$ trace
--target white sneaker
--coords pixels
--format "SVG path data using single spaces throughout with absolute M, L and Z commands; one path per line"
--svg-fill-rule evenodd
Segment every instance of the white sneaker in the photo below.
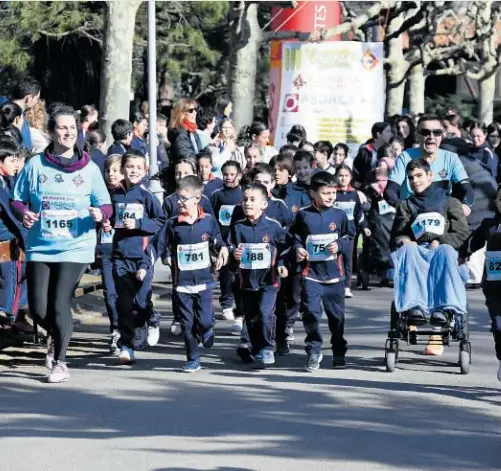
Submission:
M 497 374 L 497 380 L 501 382 L 501 361 L 500 359 L 499 364 L 500 362 Z
M 110 338 L 110 353 L 113 354 L 118 354 L 119 350 L 118 345 L 118 341 L 120 338 L 120 334 L 118 330 L 115 330 L 111 333 Z
M 231 331 L 232 335 L 239 336 L 240 336 L 243 328 L 243 318 L 241 317 L 237 317 L 239 318 L 235 318 L 234 322 L 231 328 Z
M 140 351 L 145 349 L 147 344 L 148 334 L 148 329 L 146 325 L 145 325 L 135 329 L 134 342 L 134 350 Z
M 172 335 L 176 336 L 180 336 L 182 333 L 182 331 L 180 323 L 176 321 L 173 321 L 170 327 L 170 331 Z
M 223 309 L 223 319 L 226 320 L 233 320 L 235 319 L 233 309 L 231 308 L 225 308 L 227 309 Z
M 350 288 L 345 288 L 345 298 L 352 298 L 353 296 L 353 295 Z
M 153 347 L 157 345 L 159 341 L 160 333 L 160 328 L 157 326 L 148 326 L 147 340 L 147 344 L 151 347 Z

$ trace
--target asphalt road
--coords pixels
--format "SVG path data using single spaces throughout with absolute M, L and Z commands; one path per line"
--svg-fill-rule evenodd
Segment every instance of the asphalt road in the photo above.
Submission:
M 132 367 L 117 366 L 116 359 L 107 355 L 107 320 L 99 316 L 84 316 L 76 327 L 70 353 L 71 381 L 62 385 L 44 384 L 43 349 L 8 349 L 0 353 L 0 471 L 130 470 L 135 471 L 255 471 L 450 470 L 501 470 L 501 414 L 500 385 L 495 378 L 497 366 L 481 292 L 470 292 L 473 361 L 469 376 L 459 375 L 457 343 L 446 349 L 443 357 L 423 357 L 421 347 L 406 347 L 395 373 L 384 372 L 383 348 L 386 337 L 391 290 L 378 288 L 368 292 L 354 291 L 355 297 L 347 302 L 348 369 L 332 371 L 330 353 L 327 349 L 322 369 L 312 375 L 303 371 L 302 327 L 296 326 L 297 341 L 290 356 L 280 357 L 276 366 L 258 373 L 240 363 L 234 353 L 237 340 L 229 334 L 230 322 L 218 322 L 216 346 L 203 354 L 203 370 L 191 376 L 178 371 L 185 359 L 181 342 L 169 336 L 166 319 L 159 346 L 137 355 L 137 364 Z M 99 295 L 89 295 L 81 301 L 90 310 L 103 310 Z M 171 317 L 168 297 L 155 302 L 166 318 Z

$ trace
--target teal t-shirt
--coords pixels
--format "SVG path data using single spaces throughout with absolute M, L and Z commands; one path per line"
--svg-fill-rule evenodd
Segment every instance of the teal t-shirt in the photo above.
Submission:
M 89 206 L 97 207 L 111 203 L 109 194 L 98 166 L 92 161 L 79 170 L 71 172 L 65 172 L 48 161 L 40 154 L 30 159 L 20 174 L 13 190 L 12 199 L 26 204 L 30 210 L 38 214 L 40 219 L 28 230 L 26 256 L 28 261 L 63 262 L 92 263 L 95 258 L 96 235 L 95 224 L 89 212 Z
M 433 182 L 438 182 L 450 192 L 451 188 L 451 182 L 458 183 L 469 178 L 462 163 L 457 154 L 440 148 L 435 159 L 430 165 L 433 176 Z M 397 157 L 395 164 L 389 176 L 389 181 L 392 181 L 400 185 L 400 199 L 404 199 L 412 195 L 407 176 L 406 166 L 410 161 L 421 157 L 421 149 L 417 148 L 412 148 L 404 151 Z

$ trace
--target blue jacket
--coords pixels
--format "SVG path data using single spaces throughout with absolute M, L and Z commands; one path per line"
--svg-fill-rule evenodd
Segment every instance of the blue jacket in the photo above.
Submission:
M 113 238 L 113 250 L 112 254 L 113 258 L 128 259 L 143 259 L 147 268 L 151 263 L 151 255 L 148 249 L 149 243 L 153 236 L 161 229 L 165 222 L 165 216 L 159 201 L 152 193 L 141 185 L 136 185 L 128 190 L 121 186 L 111 193 L 111 200 L 114 207 L 114 212 L 111 222 L 115 230 Z M 127 218 L 136 219 L 135 229 L 132 230 L 124 229 L 122 221 Z
M 27 120 L 24 111 L 23 113 L 23 117 L 24 117 L 22 126 L 20 131 L 22 136 L 23 141 L 22 143 L 24 148 L 30 151 L 33 147 L 30 128 L 29 124 Z M 10 100 L 5 96 L 1 96 L 0 99 L 0 105 L 2 105 L 8 101 Z
M 213 192 L 223 187 L 223 181 L 219 178 L 215 177 L 211 175 L 213 177 L 204 183 L 204 188 L 203 193 L 206 197 L 210 199 Z
M 178 204 L 179 198 L 176 192 L 166 197 L 163 204 L 163 209 L 165 213 L 167 220 L 179 214 L 179 208 Z M 205 213 L 210 215 L 215 218 L 213 210 L 209 200 L 205 195 L 202 195 L 199 205 L 201 206 Z
M 283 201 L 278 199 L 274 197 L 268 197 L 268 205 L 264 211 L 265 215 L 279 222 L 282 227 L 286 229 L 290 227 L 294 220 L 294 216 L 291 210 L 289 210 Z M 231 222 L 232 226 L 235 222 L 245 218 L 242 206 L 238 205 L 234 209 Z
M 267 286 L 279 287 L 279 281 L 277 275 L 277 266 L 284 266 L 284 258 L 290 249 L 290 241 L 285 230 L 281 226 L 279 222 L 263 214 L 260 218 L 252 222 L 246 218 L 236 221 L 231 227 L 228 243 L 231 260 L 239 265 L 240 280 L 242 289 L 256 291 Z M 269 256 L 269 263 L 267 267 L 261 268 L 249 268 L 244 266 L 258 254 L 245 250 L 241 262 L 236 262 L 233 256 L 234 251 L 242 244 L 260 244 L 259 250 L 263 251 L 263 264 Z
M 343 255 L 351 256 L 351 241 L 355 235 L 350 228 L 347 216 L 343 211 L 333 207 L 320 209 L 313 204 L 298 211 L 295 223 L 291 229 L 295 239 L 294 249 L 305 248 L 309 254 L 309 259 L 303 262 L 303 277 L 317 282 L 332 283 L 344 280 L 345 276 L 344 271 Z M 328 256 L 326 247 L 333 239 L 338 243 L 339 253 L 323 260 L 313 260 L 314 257 L 322 258 Z
M 286 185 L 283 185 L 279 187 L 275 187 L 272 192 L 273 196 L 283 201 L 287 207 L 291 210 L 294 215 L 303 207 L 308 206 L 311 202 L 311 198 L 309 197 L 308 190 L 306 187 L 293 182 L 291 182 Z
M 16 238 L 22 248 L 25 248 L 25 240 L 27 231 L 12 210 L 10 203 L 10 196 L 15 184 L 15 178 L 7 176 L 0 176 L 0 242 L 9 241 Z
M 179 215 L 169 219 L 160 232 L 157 243 L 159 256 L 164 260 L 170 256 L 172 265 L 173 286 L 193 286 L 205 284 L 213 287 L 216 283 L 216 275 L 213 269 L 211 260 L 210 253 L 219 252 L 225 245 L 221 236 L 217 222 L 211 215 L 205 213 L 199 205 L 198 218 L 192 225 Z
M 91 160 L 97 165 L 100 170 L 103 177 L 104 179 L 105 169 L 105 165 L 106 155 L 98 149 L 96 148 L 91 151 Z
M 129 148 L 119 141 L 115 141 L 108 149 L 107 154 L 107 156 L 114 154 L 123 155 L 130 149 L 127 149 Z
M 364 214 L 358 193 L 355 189 L 350 188 L 346 191 L 338 189 L 334 206 L 344 211 L 348 218 L 350 230 L 355 235 L 359 230 L 367 227 L 367 223 Z
M 233 211 L 237 205 L 241 204 L 243 195 L 242 188 L 239 186 L 235 188 L 229 188 L 223 185 L 223 187 L 213 192 L 211 198 L 211 204 L 219 224 L 220 229 L 222 234 L 225 239 L 229 234 Z
M 145 139 L 141 138 L 137 136 L 134 136 L 131 142 L 131 144 L 130 148 L 136 150 L 137 150 L 143 153 L 143 155 L 147 155 L 148 153 L 148 147 L 146 142 Z

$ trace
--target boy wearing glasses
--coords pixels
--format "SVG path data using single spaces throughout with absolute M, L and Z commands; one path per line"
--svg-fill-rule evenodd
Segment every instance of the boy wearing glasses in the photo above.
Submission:
M 444 131 L 441 121 L 436 115 L 423 115 L 418 122 L 417 134 L 419 147 L 404 150 L 397 158 L 389 177 L 388 184 L 383 195 L 390 205 L 395 206 L 400 201 L 413 194 L 407 175 L 406 169 L 409 161 L 421 158 L 426 160 L 430 166 L 433 177 L 433 185 L 443 188 L 446 194 L 451 194 L 452 184 L 458 184 L 458 198 L 463 204 L 464 215 L 469 216 L 474 198 L 473 190 L 469 181 L 468 176 L 457 154 L 440 148 L 443 139 Z

